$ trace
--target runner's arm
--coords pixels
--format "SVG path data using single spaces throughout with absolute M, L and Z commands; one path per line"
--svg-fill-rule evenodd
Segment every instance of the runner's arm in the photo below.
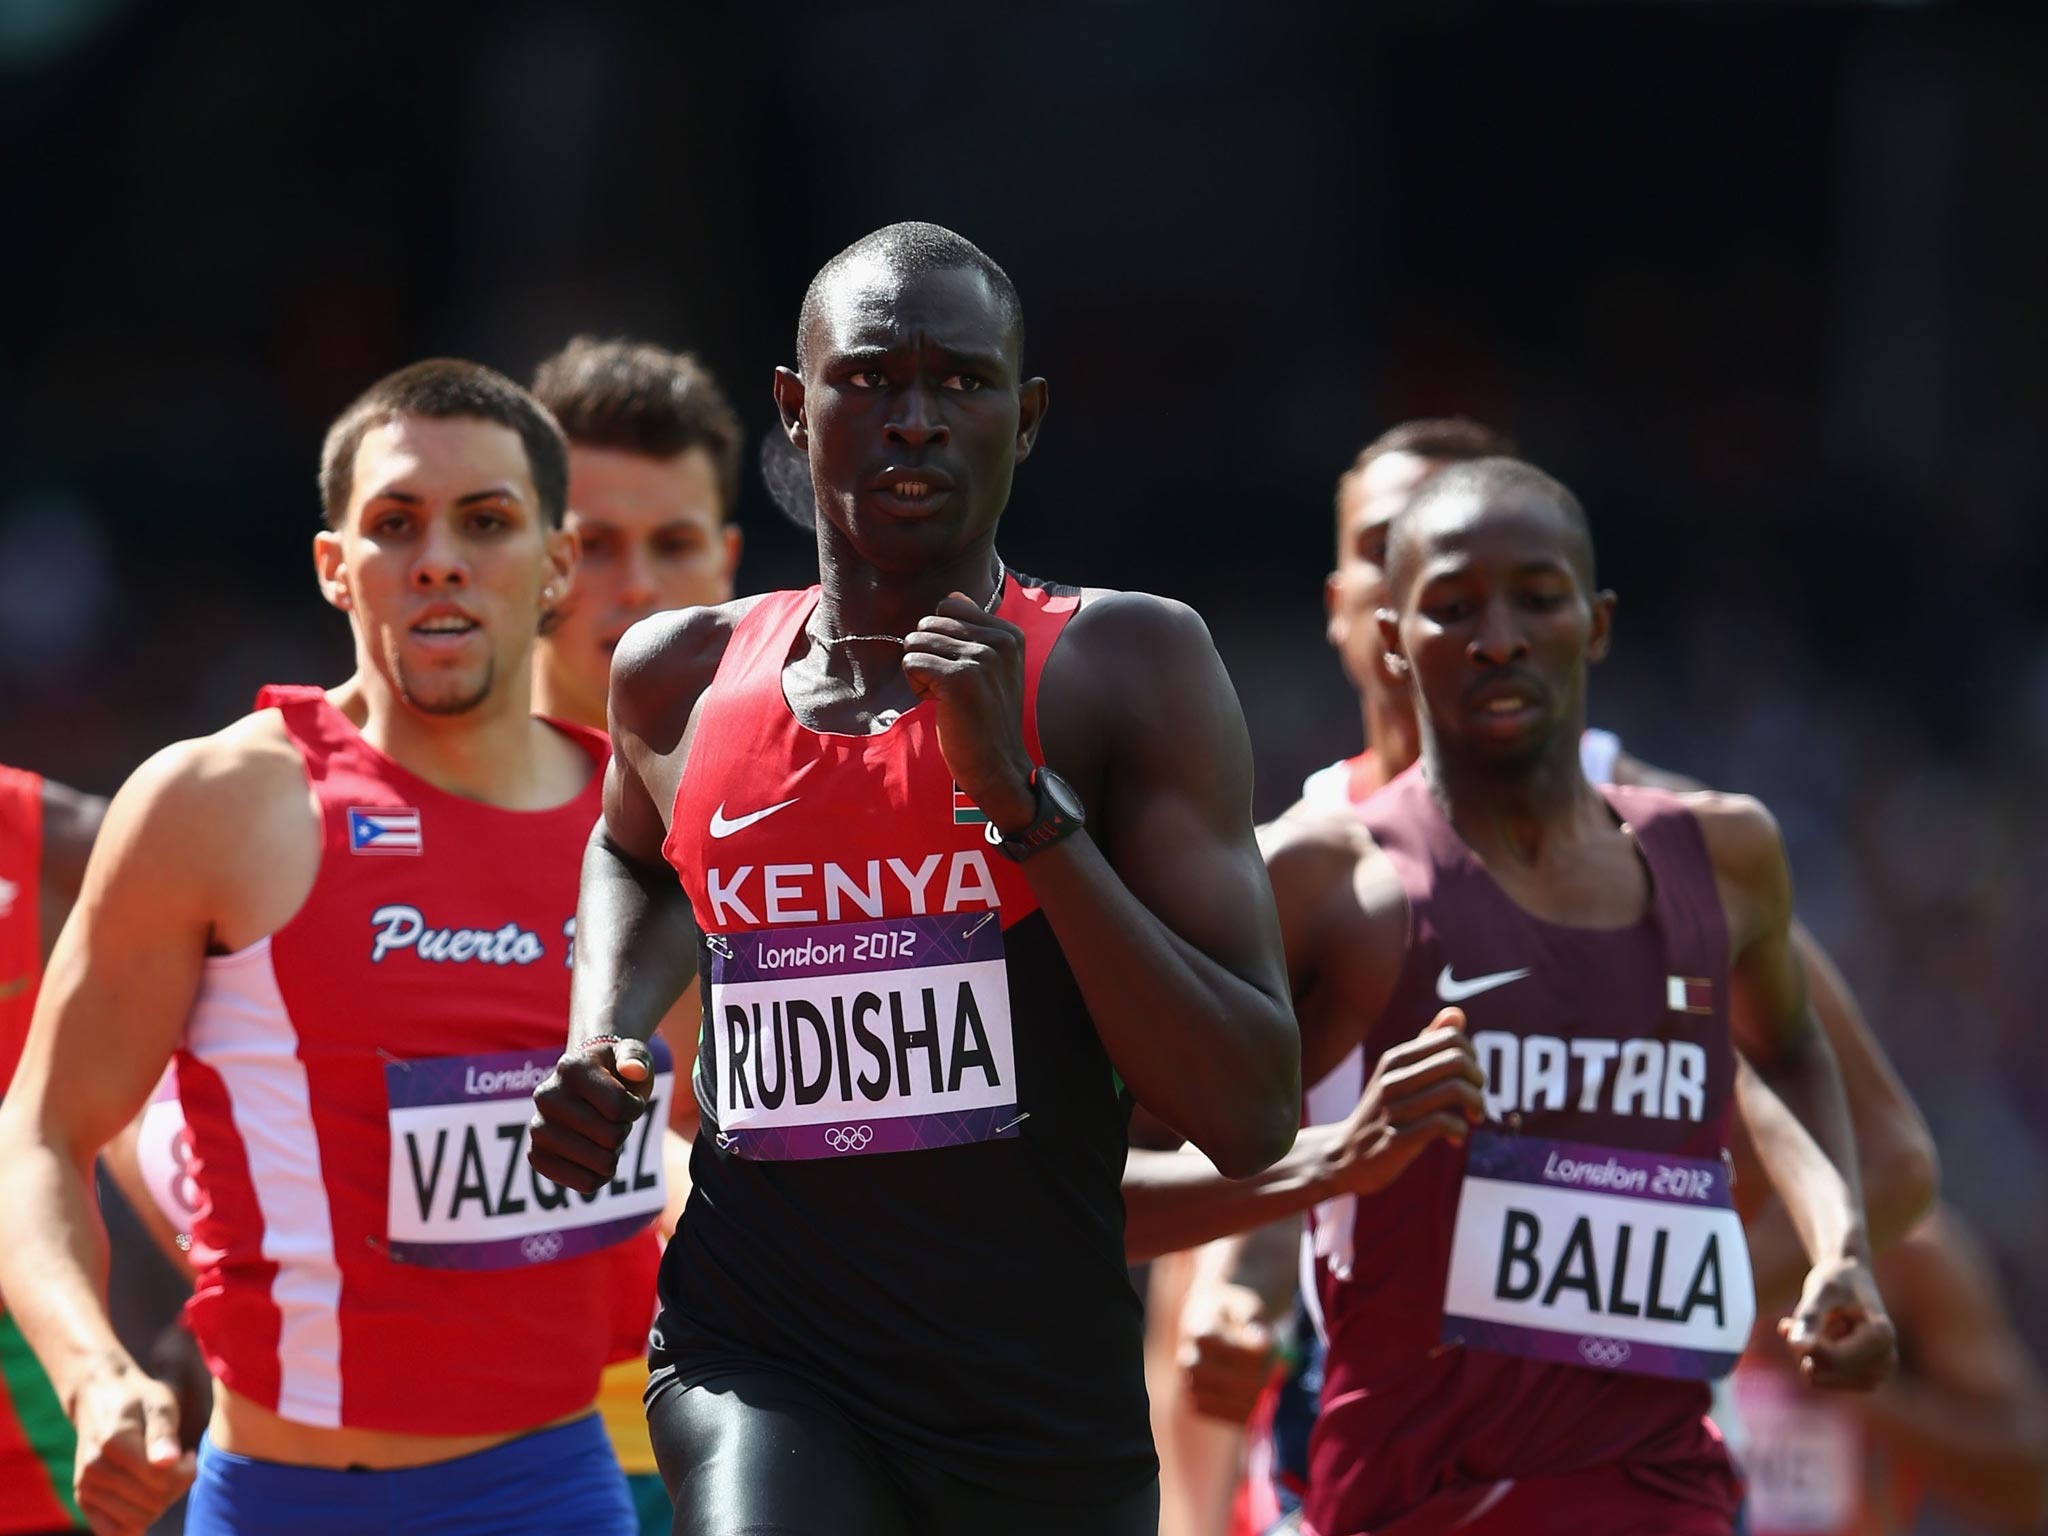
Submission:
M 1209 1158 L 1191 1147 L 1171 1152 L 1133 1148 L 1129 1153 L 1122 1187 L 1126 1206 L 1125 1248 L 1128 1261 L 1138 1263 L 1285 1220 L 1345 1188 L 1351 1149 L 1344 1144 L 1342 1126 L 1303 1127 L 1287 1154 L 1257 1174 L 1240 1180 L 1226 1177 Z
M 149 1379 L 116 1337 L 103 1298 L 108 1246 L 92 1189 L 94 1154 L 138 1114 L 180 1039 L 200 983 L 224 850 L 236 849 L 251 788 L 204 743 L 185 743 L 162 752 L 139 769 L 111 806 L 74 913 L 53 953 L 19 1070 L 0 1109 L 0 1290 L 81 1434 L 81 1469 L 92 1456 L 133 1505 L 166 1504 L 190 1476 L 177 1454 L 175 1416 L 168 1393 Z
M 1928 1128 L 1869 1027 L 1845 979 L 1811 933 L 1795 920 L 1792 930 L 1813 1011 L 1836 1057 L 1853 1127 L 1872 1249 L 1880 1254 L 1931 1208 L 1939 1185 L 1938 1157 Z M 1768 1305 L 1796 1294 L 1808 1268 L 1799 1237 L 1781 1201 L 1763 1177 L 1739 1114 L 1735 1139 L 1738 1206 L 1742 1208 L 1759 1297 Z M 1705 788 L 1698 782 L 1622 753 L 1614 764 L 1613 781 L 1696 794 Z
M 1141 1104 L 1206 1151 L 1219 1169 L 1235 1178 L 1254 1174 L 1282 1157 L 1294 1138 L 1300 1096 L 1299 1039 L 1289 1000 L 1279 929 L 1250 821 L 1251 753 L 1239 702 L 1202 621 L 1190 608 L 1137 594 L 1115 594 L 1086 605 L 1047 664 L 1040 719 L 1052 767 L 1093 756 L 1100 765 L 1098 803 L 1089 806 L 1090 827 L 1033 856 L 1022 866 L 1063 950 L 1114 1068 Z
M 1870 1431 L 1895 1461 L 1925 1476 L 1941 1498 L 1968 1517 L 2014 1529 L 2036 1529 L 2048 1520 L 2048 1389 L 2004 1308 L 1989 1259 L 1951 1211 L 1939 1211 L 1902 1240 L 1880 1263 L 1878 1272 L 1901 1333 L 1905 1362 L 1898 1376 L 1860 1404 Z
M 1851 1124 L 1839 1069 L 1813 1013 L 1792 931 L 1792 880 L 1776 824 L 1761 804 L 1745 797 L 1706 794 L 1693 804 L 1716 873 L 1731 935 L 1731 1028 L 1741 1057 L 1736 1084 L 1738 1104 L 1762 1163 L 1812 1264 L 1796 1314 L 1782 1325 L 1816 1385 L 1869 1387 L 1890 1370 L 1896 1345 L 1870 1272 L 1871 1258 Z
M 1229 1180 L 1197 1152 L 1130 1152 L 1124 1182 L 1127 1252 L 1134 1261 L 1262 1226 L 1340 1194 L 1368 1194 L 1390 1183 L 1429 1139 L 1458 1134 L 1480 1114 L 1482 1077 L 1462 1033 L 1443 1033 L 1435 1021 L 1415 1039 L 1398 1043 L 1376 1062 L 1357 1104 L 1343 1122 L 1301 1129 L 1287 1155 L 1252 1179 Z M 1301 1033 L 1305 1079 L 1318 1082 L 1359 1045 L 1388 1002 L 1404 961 L 1408 910 L 1397 875 L 1354 816 L 1288 816 L 1260 830 L 1259 839 L 1282 929 L 1285 959 Z
M 1814 1013 L 1838 1061 L 1854 1132 L 1872 1250 L 1880 1256 L 1932 1206 L 1939 1183 L 1938 1158 L 1927 1125 L 1889 1062 L 1837 968 L 1804 926 L 1795 922 L 1793 930 Z M 1806 1272 L 1805 1255 L 1785 1207 L 1761 1173 L 1739 1116 L 1735 1141 L 1738 1205 L 1743 1207 L 1758 1295 L 1769 1306 L 1795 1297 Z
M 586 1194 L 608 1181 L 652 1083 L 652 1062 L 645 1043 L 678 1004 L 695 973 L 698 936 L 686 894 L 662 853 L 667 821 L 655 783 L 677 754 L 690 709 L 716 666 L 726 632 L 712 610 L 693 610 L 636 624 L 615 652 L 608 713 L 614 749 L 604 782 L 603 811 L 586 848 L 579 891 L 567 1048 L 555 1070 L 537 1089 L 527 1155 L 540 1174 Z

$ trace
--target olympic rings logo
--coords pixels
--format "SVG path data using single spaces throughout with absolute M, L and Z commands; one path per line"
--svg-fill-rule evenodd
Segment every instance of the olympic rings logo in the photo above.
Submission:
M 1611 1338 L 1585 1337 L 1579 1341 L 1578 1348 L 1581 1355 L 1589 1365 L 1605 1369 L 1617 1369 L 1627 1361 L 1631 1354 L 1630 1345 L 1625 1341 Z
M 560 1256 L 564 1247 L 564 1240 L 560 1232 L 544 1232 L 526 1236 L 521 1243 L 521 1252 L 529 1261 L 537 1263 L 550 1261 Z
M 834 1150 L 843 1153 L 864 1151 L 873 1139 L 872 1129 L 866 1124 L 852 1127 L 834 1127 L 825 1133 L 826 1144 Z

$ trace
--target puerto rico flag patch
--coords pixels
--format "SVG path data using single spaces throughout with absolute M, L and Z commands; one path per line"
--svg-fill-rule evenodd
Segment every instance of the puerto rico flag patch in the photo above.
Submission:
M 349 807 L 347 811 L 350 849 L 353 854 L 380 855 L 420 855 L 422 851 L 421 815 L 417 808 L 399 806 L 395 807 Z
M 957 825 L 985 825 L 989 818 L 966 794 L 955 782 L 952 792 L 953 823 Z
M 1713 991 L 1711 980 L 1687 977 L 1667 976 L 1667 1005 L 1669 1010 L 1691 1014 L 1710 1015 L 1713 1011 Z

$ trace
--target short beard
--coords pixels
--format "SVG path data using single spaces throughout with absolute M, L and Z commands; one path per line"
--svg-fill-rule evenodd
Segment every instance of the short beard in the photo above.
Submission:
M 451 717 L 466 714 L 480 707 L 490 695 L 495 679 L 495 659 L 487 661 L 481 677 L 474 689 L 462 694 L 440 697 L 420 697 L 401 670 L 398 677 L 398 693 L 405 704 L 421 714 L 440 717 Z

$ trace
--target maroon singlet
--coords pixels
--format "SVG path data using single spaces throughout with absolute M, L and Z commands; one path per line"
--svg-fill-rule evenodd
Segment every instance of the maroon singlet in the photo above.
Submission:
M 1307 1528 L 1317 1536 L 1506 1529 L 1485 1512 L 1511 1501 L 1527 1512 L 1546 1504 L 1539 1480 L 1556 1480 L 1582 1536 L 1622 1530 L 1724 1530 L 1737 1502 L 1736 1483 L 1708 1412 L 1706 1383 L 1545 1361 L 1444 1341 L 1446 1282 L 1469 1149 L 1437 1143 L 1382 1194 L 1354 1202 L 1339 1259 L 1325 1240 L 1316 1274 L 1330 1340 L 1320 1415 L 1311 1444 Z M 1563 927 L 1531 916 L 1508 897 L 1438 809 L 1418 765 L 1397 778 L 1361 811 L 1401 878 L 1410 913 L 1408 955 L 1390 1003 L 1364 1042 L 1365 1070 L 1390 1046 L 1413 1037 L 1450 1000 L 1461 1006 L 1490 1081 L 1486 1126 L 1496 1147 L 1528 1138 L 1719 1163 L 1727 1138 L 1735 1063 L 1727 1026 L 1728 938 L 1713 869 L 1698 824 L 1677 796 L 1645 788 L 1605 787 L 1600 792 L 1632 832 L 1653 884 L 1645 915 L 1627 928 Z

